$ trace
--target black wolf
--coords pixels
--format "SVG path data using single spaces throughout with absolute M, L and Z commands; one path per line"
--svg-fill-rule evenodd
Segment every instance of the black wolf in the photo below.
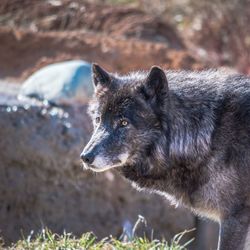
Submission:
M 189 208 L 196 213 L 220 222 L 220 237 L 218 249 L 223 250 L 250 249 L 250 100 L 250 78 L 242 75 L 230 75 L 217 71 L 190 72 L 182 71 L 178 72 L 164 71 L 160 68 L 155 66 L 148 72 L 131 73 L 124 76 L 109 73 L 94 63 L 93 68 L 93 81 L 95 89 L 95 96 L 90 106 L 89 111 L 94 123 L 94 131 L 92 137 L 81 155 L 84 165 L 91 170 L 98 172 L 112 168 L 116 168 L 123 176 L 129 180 L 139 189 L 149 190 L 162 195 L 175 202 Z

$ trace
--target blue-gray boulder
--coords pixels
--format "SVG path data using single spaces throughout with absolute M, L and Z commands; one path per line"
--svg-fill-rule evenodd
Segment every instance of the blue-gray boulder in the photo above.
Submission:
M 91 82 L 91 64 L 87 62 L 80 60 L 74 60 L 72 61 L 68 61 L 52 64 L 44 67 L 39 70 L 30 76 L 23 84 L 20 91 L 20 97 L 31 97 L 36 98 L 40 100 L 46 100 L 51 103 L 58 104 L 56 105 L 74 103 L 80 102 L 81 103 L 86 102 L 93 93 L 93 86 Z

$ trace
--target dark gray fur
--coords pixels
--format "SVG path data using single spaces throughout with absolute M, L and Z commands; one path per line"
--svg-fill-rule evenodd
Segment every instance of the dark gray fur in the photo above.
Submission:
M 98 115 L 101 120 L 90 142 L 83 152 L 83 156 L 91 153 L 95 158 L 99 153 L 106 156 L 111 164 L 120 163 L 115 157 L 123 152 L 129 152 L 129 157 L 127 161 L 116 169 L 137 188 L 160 194 L 170 199 L 173 203 L 182 205 L 189 208 L 197 214 L 213 219 L 220 223 L 220 241 L 217 248 L 223 250 L 250 249 L 250 94 L 250 78 L 242 75 L 228 75 L 219 71 L 188 72 L 184 71 L 175 72 L 171 71 L 163 71 L 159 68 L 153 67 L 150 72 L 138 72 L 123 76 L 109 74 L 95 64 L 93 70 L 94 83 L 96 88 L 96 95 L 90 107 L 90 112 L 94 121 Z M 119 127 L 117 121 L 124 118 L 130 122 L 126 128 Z M 98 136 L 99 131 L 105 131 L 106 135 L 105 140 Z M 95 166 L 84 164 L 94 170 Z

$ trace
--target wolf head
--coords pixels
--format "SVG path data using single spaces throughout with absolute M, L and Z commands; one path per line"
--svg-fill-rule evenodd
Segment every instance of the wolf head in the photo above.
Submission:
M 141 172 L 146 171 L 151 166 L 148 162 L 153 152 L 157 152 L 157 142 L 163 139 L 162 130 L 166 131 L 166 123 L 167 116 L 162 114 L 167 107 L 168 85 L 165 73 L 160 67 L 153 66 L 148 74 L 133 73 L 126 76 L 120 76 L 108 73 L 95 63 L 92 67 L 93 75 L 93 82 L 95 90 L 95 94 L 89 108 L 89 113 L 93 121 L 94 129 L 91 139 L 85 147 L 81 155 L 85 167 L 96 172 L 104 171 L 108 169 L 120 167 L 129 168 L 137 167 Z M 162 153 L 158 149 L 158 154 Z

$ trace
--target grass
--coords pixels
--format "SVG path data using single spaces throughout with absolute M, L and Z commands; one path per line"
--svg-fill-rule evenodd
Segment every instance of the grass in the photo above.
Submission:
M 86 250 L 150 250 L 184 250 L 191 241 L 188 242 L 181 246 L 180 241 L 182 237 L 187 231 L 179 234 L 175 236 L 169 245 L 165 240 L 149 240 L 145 238 L 140 237 L 136 237 L 128 242 L 123 242 L 112 237 L 108 237 L 98 241 L 96 237 L 92 233 L 88 233 L 84 234 L 78 239 L 69 233 L 65 233 L 61 235 L 55 234 L 49 230 L 45 228 L 39 235 L 33 236 L 32 234 L 25 239 L 21 240 L 9 247 L 0 249 L 13 250 Z
M 4 247 L 0 242 L 0 249 L 3 250 L 184 250 L 189 243 L 193 241 L 193 238 L 184 244 L 180 245 L 180 241 L 185 234 L 194 230 L 185 231 L 175 236 L 170 243 L 164 240 L 151 239 L 151 241 L 145 237 L 137 237 L 136 234 L 139 224 L 144 223 L 142 224 L 146 225 L 146 221 L 143 216 L 139 215 L 137 220 L 132 230 L 129 234 L 123 233 L 122 238 L 124 240 L 119 240 L 111 236 L 98 241 L 96 236 L 92 233 L 87 233 L 83 234 L 80 238 L 77 238 L 70 233 L 65 232 L 61 235 L 56 234 L 47 229 L 43 229 L 40 234 L 35 235 L 32 231 L 27 238 L 23 237 L 23 239 L 12 245 L 8 247 Z

